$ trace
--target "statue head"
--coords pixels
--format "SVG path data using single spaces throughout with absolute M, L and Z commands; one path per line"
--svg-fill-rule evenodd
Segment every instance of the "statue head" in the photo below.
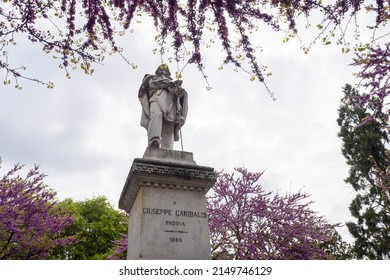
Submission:
M 162 75 L 168 77 L 170 77 L 171 74 L 169 68 L 167 64 L 161 64 L 157 69 L 155 72 L 156 75 Z

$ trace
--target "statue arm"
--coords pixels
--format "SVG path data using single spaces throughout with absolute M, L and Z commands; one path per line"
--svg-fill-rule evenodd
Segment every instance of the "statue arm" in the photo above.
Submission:
M 143 95 L 139 100 L 140 100 L 142 108 L 141 119 L 140 123 L 143 128 L 148 129 L 148 124 L 150 120 L 151 115 L 150 114 L 150 107 L 147 95 Z
M 149 87 L 152 89 L 165 89 L 170 87 L 174 85 L 175 83 L 175 82 L 168 78 L 163 76 L 155 76 L 149 80 Z
M 150 118 L 150 112 L 149 103 L 147 95 L 143 95 L 140 99 L 141 105 L 144 112 L 147 117 Z

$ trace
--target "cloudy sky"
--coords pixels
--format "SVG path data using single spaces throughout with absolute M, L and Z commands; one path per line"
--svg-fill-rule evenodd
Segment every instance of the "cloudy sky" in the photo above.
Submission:
M 270 33 L 261 35 L 260 40 L 264 49 L 260 57 L 260 63 L 268 66 L 273 74 L 266 82 L 278 100 L 274 102 L 262 84 L 250 81 L 250 77 L 242 72 L 236 73 L 231 66 L 221 71 L 217 70 L 222 60 L 219 44 L 205 51 L 206 72 L 212 90 L 208 92 L 206 82 L 195 67 L 189 66 L 183 72 L 184 87 L 189 94 L 189 112 L 186 124 L 183 128 L 184 151 L 193 152 L 195 161 L 200 165 L 210 166 L 218 170 L 233 171 L 234 167 L 245 167 L 251 171 L 259 172 L 266 170 L 260 182 L 265 189 L 277 192 L 295 192 L 300 190 L 309 193 L 314 203 L 311 208 L 333 223 L 343 223 L 352 219 L 347 208 L 354 195 L 352 188 L 343 182 L 348 174 L 348 168 L 341 153 L 341 142 L 338 137 L 337 112 L 342 96 L 342 87 L 347 83 L 355 84 L 352 73 L 355 69 L 349 66 L 351 57 L 341 54 L 340 48 L 329 46 L 317 46 L 307 55 L 303 54 L 296 41 L 286 44 L 282 43 L 283 36 Z M 29 74 L 56 83 L 53 91 L 32 82 L 22 81 L 23 91 L 17 91 L 11 86 L 0 85 L 0 156 L 3 160 L 1 174 L 18 162 L 25 164 L 26 171 L 36 163 L 47 176 L 46 183 L 57 191 L 60 200 L 68 197 L 79 200 L 105 194 L 116 208 L 120 195 L 133 159 L 142 156 L 147 145 L 145 129 L 139 125 L 141 110 L 137 95 L 141 80 L 146 73 L 153 73 L 160 62 L 160 56 L 152 53 L 154 34 L 144 25 L 128 36 L 123 37 L 124 54 L 139 67 L 134 71 L 118 55 L 107 58 L 103 66 L 97 65 L 93 76 L 89 77 L 80 72 L 71 72 L 72 77 L 69 81 L 58 67 L 59 62 L 40 52 L 40 47 L 27 44 L 19 44 L 10 61 L 16 65 L 27 65 Z M 339 230 L 345 240 L 352 241 L 345 227 Z M 176 70 L 175 64 L 170 64 L 172 73 Z M 180 144 L 175 142 L 175 149 L 180 150 Z

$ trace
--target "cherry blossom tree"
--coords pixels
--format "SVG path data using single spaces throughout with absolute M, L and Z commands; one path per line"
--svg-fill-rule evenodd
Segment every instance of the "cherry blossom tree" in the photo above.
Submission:
M 86 74 L 93 74 L 92 64 L 101 62 L 107 53 L 123 53 L 117 43 L 117 37 L 134 28 L 135 23 L 142 21 L 141 16 L 145 15 L 153 21 L 156 31 L 155 37 L 162 62 L 167 59 L 167 54 L 172 48 L 174 59 L 178 65 L 178 76 L 187 64 L 195 64 L 203 74 L 204 69 L 203 50 L 212 33 L 218 40 L 225 55 L 221 64 L 231 64 L 249 74 L 252 80 L 256 79 L 265 85 L 266 71 L 260 62 L 260 55 L 252 38 L 261 38 L 261 30 L 270 28 L 277 32 L 284 32 L 286 42 L 294 37 L 300 41 L 303 52 L 307 53 L 315 43 L 330 45 L 334 43 L 340 46 L 343 53 L 354 52 L 355 58 L 352 64 L 357 67 L 356 75 L 361 79 L 362 94 L 360 98 L 360 106 L 367 106 L 375 102 L 377 111 L 382 110 L 389 114 L 389 59 L 388 26 L 390 18 L 390 0 L 338 0 L 334 1 L 312 0 L 239 0 L 63 0 L 59 1 L 49 0 L 3 0 L 0 10 L 0 68 L 6 72 L 4 83 L 11 84 L 11 77 L 15 78 L 17 87 L 19 78 L 31 79 L 53 88 L 52 83 L 29 77 L 23 74 L 24 67 L 15 66 L 11 62 L 12 47 L 24 34 L 30 42 L 41 44 L 43 51 L 51 54 L 61 61 L 60 66 L 64 68 L 69 77 L 69 69 L 81 68 Z M 316 36 L 307 42 L 301 41 L 300 33 L 309 27 L 316 30 Z M 369 32 L 369 38 L 360 39 L 362 31 Z M 361 25 L 362 17 L 367 18 L 369 23 L 363 21 Z M 136 66 L 127 60 L 132 67 Z
M 214 259 L 325 259 L 332 258 L 324 250 L 320 248 L 320 244 L 331 241 L 335 225 L 331 225 L 322 217 L 309 208 L 312 202 L 305 201 L 309 196 L 303 193 L 287 194 L 283 195 L 266 192 L 257 182 L 262 174 L 249 172 L 241 167 L 236 169 L 238 174 L 221 172 L 207 200 L 212 249 L 212 255 Z
M 75 241 L 75 238 L 71 236 L 64 238 L 59 237 L 60 232 L 74 223 L 74 218 L 70 215 L 63 212 L 57 205 L 56 194 L 43 183 L 44 174 L 40 173 L 38 166 L 36 166 L 28 172 L 25 178 L 15 174 L 22 169 L 23 165 L 17 164 L 7 173 L 0 180 L 0 259 L 45 259 L 52 250 L 59 247 L 67 245 Z
M 365 108 L 370 109 L 370 114 L 362 124 L 372 121 L 379 113 L 384 112 L 386 117 L 390 118 L 390 110 L 388 101 L 390 94 L 390 45 L 388 42 L 384 48 L 378 47 L 369 47 L 368 51 L 364 53 L 357 53 L 355 59 L 354 57 L 353 65 L 360 67 L 360 72 L 356 75 L 361 78 L 360 89 L 364 93 L 355 97 L 358 102 L 358 108 Z
M 108 259 L 113 260 L 123 260 L 127 258 L 128 239 L 128 235 L 126 234 L 121 234 L 121 238 L 112 242 L 114 247 L 114 251 L 108 258 Z

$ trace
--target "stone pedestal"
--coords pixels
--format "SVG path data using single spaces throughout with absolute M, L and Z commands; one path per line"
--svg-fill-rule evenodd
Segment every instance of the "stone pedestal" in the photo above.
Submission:
M 193 159 L 192 153 L 169 150 L 148 148 L 142 159 L 135 159 L 132 165 L 120 198 L 119 207 L 129 213 L 129 228 L 128 259 L 211 259 L 208 223 L 205 195 L 215 182 L 214 170 L 210 167 L 198 166 Z

